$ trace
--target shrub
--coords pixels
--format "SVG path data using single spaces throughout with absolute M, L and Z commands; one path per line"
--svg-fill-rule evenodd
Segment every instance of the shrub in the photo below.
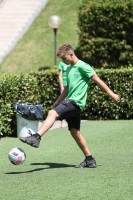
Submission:
M 100 67 L 109 68 L 117 68 L 123 66 L 130 65 L 128 64 L 133 64 L 133 39 L 132 41 L 133 33 L 132 34 L 133 26 L 133 4 L 132 0 L 126 1 L 121 0 L 117 1 L 116 0 L 110 1 L 96 1 L 84 0 L 82 4 L 80 5 L 79 10 L 78 16 L 79 36 L 79 50 L 81 53 L 84 60 L 97 68 L 102 68 Z
M 0 104 L 0 117 L 1 115 L 0 122 L 1 127 L 0 130 L 0 135 L 4 136 L 8 136 L 12 134 L 15 135 L 16 135 L 16 117 L 14 111 L 14 103 L 16 102 L 31 103 L 36 102 L 36 103 L 40 102 L 39 96 L 37 83 L 35 78 L 31 76 L 18 75 L 4 74 L 0 76 Z
M 14 102 L 31 103 L 39 103 L 43 104 L 44 109 L 43 113 L 43 117 L 45 120 L 48 110 L 50 110 L 53 103 L 56 100 L 60 93 L 57 72 L 56 70 L 49 70 L 42 72 L 34 72 L 27 76 L 21 75 L 17 75 L 5 74 L 0 76 L 0 137 L 5 136 L 17 136 L 17 129 L 16 114 L 14 111 Z M 97 73 L 104 82 L 116 93 L 120 94 L 121 98 L 121 102 L 117 104 L 112 101 L 107 94 L 102 91 L 94 82 L 91 83 L 85 108 L 81 115 L 82 119 L 86 119 L 90 120 L 97 119 L 97 120 L 104 119 L 133 119 L 133 82 L 132 84 L 133 76 L 133 67 L 131 66 L 127 69 L 120 69 L 114 70 L 104 69 L 96 70 Z

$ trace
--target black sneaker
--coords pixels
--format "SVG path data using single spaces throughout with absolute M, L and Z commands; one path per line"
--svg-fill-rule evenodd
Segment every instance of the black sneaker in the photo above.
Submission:
M 88 160 L 86 159 L 78 165 L 75 166 L 75 168 L 82 168 L 86 167 L 91 168 L 96 168 L 96 162 L 94 158 L 92 160 Z
M 41 137 L 36 134 L 33 134 L 33 135 L 25 137 L 21 137 L 19 138 L 23 143 L 27 143 L 29 145 L 33 147 L 38 148 L 40 143 Z

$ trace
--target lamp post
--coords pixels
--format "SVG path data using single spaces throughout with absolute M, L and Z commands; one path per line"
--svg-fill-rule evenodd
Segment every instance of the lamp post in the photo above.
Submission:
M 49 26 L 53 28 L 54 34 L 54 64 L 57 65 L 56 54 L 56 38 L 57 30 L 59 27 L 61 23 L 61 18 L 59 16 L 55 15 L 54 15 L 50 17 L 49 20 Z

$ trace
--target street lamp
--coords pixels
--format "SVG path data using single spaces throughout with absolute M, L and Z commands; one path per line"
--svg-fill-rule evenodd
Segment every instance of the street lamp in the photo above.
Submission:
M 50 17 L 49 20 L 49 26 L 53 28 L 54 34 L 54 64 L 57 65 L 56 54 L 56 36 L 57 30 L 61 23 L 61 18 L 59 16 L 55 15 L 54 15 Z

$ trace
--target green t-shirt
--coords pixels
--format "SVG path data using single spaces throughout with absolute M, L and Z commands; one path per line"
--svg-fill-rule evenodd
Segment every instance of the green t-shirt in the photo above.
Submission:
M 58 66 L 58 69 L 62 71 L 62 74 L 63 86 L 66 86 L 67 84 L 66 72 L 68 65 L 67 65 L 61 61 Z
M 66 99 L 70 99 L 74 101 L 80 108 L 82 110 L 84 109 L 86 101 L 88 88 L 89 84 L 90 81 L 89 81 L 91 77 L 95 74 L 95 72 L 91 67 L 90 65 L 80 60 L 78 60 L 78 62 L 74 65 L 73 66 L 69 65 L 67 69 L 67 80 L 68 90 L 68 94 Z

